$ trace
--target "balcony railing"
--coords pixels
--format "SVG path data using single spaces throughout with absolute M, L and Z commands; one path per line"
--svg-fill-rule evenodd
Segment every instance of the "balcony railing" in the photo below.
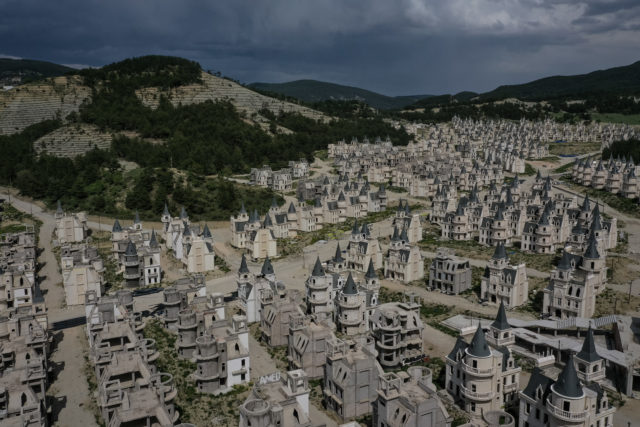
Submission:
M 479 400 L 490 400 L 494 397 L 494 393 L 493 391 L 485 392 L 474 392 L 463 386 L 461 386 L 461 391 L 464 396 L 470 399 Z
M 588 413 L 584 411 L 580 412 L 576 412 L 566 411 L 559 408 L 553 405 L 551 401 L 547 398 L 546 405 L 547 409 L 556 417 L 562 420 L 567 421 L 584 421 Z
M 471 366 L 467 365 L 464 361 L 462 363 L 461 361 L 462 370 L 470 374 L 482 376 L 489 376 L 493 375 L 493 369 L 489 368 L 487 369 L 483 369 L 475 368 Z

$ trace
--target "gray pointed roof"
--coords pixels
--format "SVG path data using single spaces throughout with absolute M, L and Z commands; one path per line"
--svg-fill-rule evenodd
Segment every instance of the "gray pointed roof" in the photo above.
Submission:
M 112 228 L 112 232 L 122 232 L 122 228 L 117 218 L 114 223 Z
M 372 259 L 370 259 L 370 260 L 367 271 L 365 275 L 365 278 L 368 279 L 377 279 L 378 277 L 376 272 L 375 271 Z
M 572 268 L 571 261 L 571 257 L 567 251 L 563 250 L 562 256 L 558 264 L 557 268 L 561 270 L 571 270 Z
M 601 257 L 597 249 L 597 240 L 595 239 L 595 235 L 592 233 L 589 238 L 588 245 L 584 255 L 585 258 L 593 259 L 597 259 Z
M 591 232 L 598 231 L 602 230 L 602 226 L 600 213 L 598 205 L 596 204 L 593 211 L 593 217 L 591 227 Z
M 241 204 L 240 214 L 246 214 L 247 212 L 245 206 L 244 201 L 242 201 Z
M 361 232 L 363 235 L 368 236 L 370 235 L 370 232 L 368 227 L 366 223 L 363 223 L 362 225 Z
M 581 208 L 583 212 L 590 211 L 590 202 L 588 194 L 585 197 Z
M 271 262 L 268 256 L 267 255 L 261 269 L 261 274 L 264 275 L 270 275 L 274 274 L 274 270 Z
M 325 273 L 318 255 L 312 273 L 313 278 L 314 277 L 319 277 L 324 276 Z
M 291 202 L 288 208 L 288 213 L 291 214 L 296 213 L 296 210 L 294 205 L 293 202 Z
M 163 216 L 170 216 L 170 215 L 167 204 L 165 201 L 163 212 Z
M 159 246 L 159 242 L 158 244 L 157 237 L 155 231 L 156 230 L 152 230 L 151 239 L 150 237 L 149 247 L 154 248 L 158 248 Z
M 574 366 L 573 355 L 570 356 L 558 378 L 552 387 L 553 391 L 565 397 L 574 398 L 580 398 L 584 394 Z
M 491 356 L 491 352 L 488 345 L 483 331 L 479 323 L 476 331 L 467 350 L 470 355 L 477 357 L 487 357 Z
M 495 259 L 508 259 L 508 258 L 504 244 L 500 242 L 496 247 L 492 258 Z
M 188 218 L 188 215 L 183 205 L 181 208 L 180 219 L 184 219 Z
M 238 272 L 241 273 L 248 273 L 250 272 L 248 268 L 246 258 L 244 253 L 242 254 L 241 263 Z
M 506 312 L 503 301 L 501 301 L 498 312 L 496 318 L 492 324 L 490 325 L 493 327 L 499 330 L 503 330 L 510 329 L 510 326 L 507 319 Z
M 359 229 L 357 219 L 355 219 L 354 224 L 352 230 L 352 235 L 359 234 Z
M 588 330 L 580 352 L 576 356 L 577 358 L 590 363 L 595 362 L 601 359 L 596 350 L 594 340 L 593 331 L 590 324 Z
M 340 193 L 338 197 L 338 201 L 344 201 L 346 200 L 345 197 L 344 193 L 341 190 Z
M 141 222 L 140 219 L 138 211 L 136 209 L 134 217 L 134 224 L 139 224 Z
M 397 227 L 395 225 L 393 228 L 393 234 L 391 238 L 391 241 L 396 241 L 400 240 L 400 239 Z
M 351 273 L 349 273 L 349 274 L 343 289 L 343 294 L 348 295 L 353 295 L 357 294 L 357 288 Z
M 202 235 L 205 238 L 212 238 L 212 235 L 209 228 L 207 224 L 205 222 L 205 224 Z
M 129 240 L 125 252 L 125 256 L 137 256 L 137 250 L 135 246 L 131 240 Z
M 322 207 L 321 201 L 319 197 L 316 197 L 314 203 L 314 207 Z
M 344 261 L 344 257 L 343 259 L 342 254 L 339 242 L 338 242 L 336 247 L 336 251 L 333 260 L 335 262 L 342 262 Z
M 504 218 L 503 211 L 501 206 L 499 206 L 496 212 L 494 219 L 500 221 L 504 220 Z
M 401 232 L 400 235 L 400 240 L 405 241 L 403 242 L 408 242 L 409 240 L 405 227 L 403 227 Z
M 273 225 L 270 215 L 268 213 L 265 215 L 265 219 L 263 223 L 263 227 L 265 228 L 270 227 Z

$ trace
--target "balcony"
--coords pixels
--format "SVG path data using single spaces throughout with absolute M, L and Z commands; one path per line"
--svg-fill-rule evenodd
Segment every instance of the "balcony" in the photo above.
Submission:
M 472 391 L 461 385 L 460 388 L 462 395 L 470 399 L 481 401 L 485 401 L 493 399 L 495 393 L 493 391 L 487 392 L 476 392 Z
M 584 411 L 580 412 L 575 412 L 565 411 L 553 405 L 551 401 L 547 398 L 546 405 L 548 411 L 556 417 L 564 421 L 576 422 L 577 421 L 584 421 L 587 416 L 587 412 Z
M 514 391 L 518 391 L 518 383 L 513 383 L 509 384 L 505 384 L 503 388 L 505 393 L 513 392 Z
M 493 369 L 490 368 L 486 369 L 481 369 L 472 367 L 468 365 L 463 361 L 461 361 L 461 367 L 463 371 L 472 375 L 477 376 L 489 377 L 493 375 Z

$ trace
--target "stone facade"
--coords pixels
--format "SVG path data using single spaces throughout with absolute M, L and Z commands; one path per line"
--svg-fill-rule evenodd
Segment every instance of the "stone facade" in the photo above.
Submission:
M 433 290 L 440 290 L 445 293 L 456 295 L 470 288 L 472 279 L 472 271 L 469 260 L 456 257 L 451 249 L 441 247 L 437 249 L 436 256 L 430 265 L 428 286 Z
M 519 417 L 519 427 L 565 426 L 588 427 L 599 425 L 603 427 L 613 425 L 613 419 L 616 409 L 609 403 L 607 394 L 601 387 L 594 383 L 587 385 L 582 384 L 576 372 L 573 357 L 570 357 L 560 375 L 555 380 L 547 376 L 539 369 L 535 368 L 525 389 L 520 392 Z
M 299 369 L 304 370 L 310 379 L 323 378 L 326 359 L 327 342 L 335 338 L 333 332 L 335 327 L 330 320 L 325 320 L 319 321 L 311 316 L 297 315 L 290 317 L 290 325 L 287 360 L 289 364 L 289 368 L 295 370 Z
M 54 217 L 56 222 L 55 231 L 56 239 L 60 245 L 72 243 L 78 243 L 82 242 L 86 239 L 88 230 L 87 223 L 87 218 L 85 212 L 77 213 L 65 213 L 62 209 L 59 201 Z
M 420 301 L 414 294 L 404 294 L 404 302 L 392 302 L 379 305 L 374 311 L 370 319 L 370 326 L 371 334 L 375 340 L 379 363 L 385 369 L 398 367 L 407 359 L 423 356 L 423 325 L 420 315 Z
M 519 380 L 521 369 L 517 365 L 513 356 L 508 348 L 502 346 L 494 348 L 489 345 L 479 325 L 469 345 L 460 336 L 453 349 L 445 359 L 446 365 L 446 388 L 448 392 L 460 406 L 474 418 L 479 418 L 485 413 L 492 411 L 500 410 L 516 403 L 519 386 Z M 501 310 L 504 315 L 504 304 Z
M 311 427 L 316 424 L 310 419 L 309 404 L 310 389 L 306 373 L 302 370 L 292 370 L 283 375 L 278 371 L 272 374 L 260 378 L 245 401 L 240 407 L 239 427 L 266 427 L 270 426 L 293 427 Z
M 453 419 L 449 414 L 438 396 L 436 388 L 432 381 L 432 373 L 429 369 L 422 367 L 410 367 L 406 373 L 402 371 L 395 373 L 391 372 L 382 374 L 379 378 L 378 395 L 373 407 L 373 427 L 379 427 L 450 427 Z
M 528 299 L 528 282 L 525 263 L 515 266 L 509 264 L 509 260 L 504 246 L 501 242 L 497 247 L 492 258 L 488 263 L 481 281 L 481 298 L 492 303 L 504 303 L 507 308 L 512 308 L 524 304 Z
M 79 305 L 85 303 L 85 296 L 87 292 L 94 291 L 97 297 L 101 297 L 105 290 L 105 286 L 103 274 L 105 269 L 101 258 L 96 248 L 85 244 L 78 246 L 62 246 L 60 254 L 60 262 L 65 294 L 65 301 L 67 306 Z
M 424 262 L 419 247 L 414 244 L 410 244 L 410 240 L 407 233 L 407 229 L 403 228 L 401 232 L 398 232 L 398 228 L 394 226 L 394 232 L 391 240 L 389 249 L 384 259 L 384 274 L 385 278 L 399 281 L 403 283 L 407 283 L 425 278 L 424 277 Z
M 377 397 L 377 386 L 379 378 L 384 373 L 376 358 L 377 353 L 372 339 L 367 337 L 363 337 L 353 341 L 345 341 L 337 339 L 328 342 L 326 354 L 327 360 L 325 366 L 323 395 L 328 409 L 333 412 L 343 421 L 363 416 L 371 413 L 372 405 Z

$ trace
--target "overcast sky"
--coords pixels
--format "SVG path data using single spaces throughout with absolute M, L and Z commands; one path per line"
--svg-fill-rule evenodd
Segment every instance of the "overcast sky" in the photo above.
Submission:
M 246 83 L 255 81 L 278 82 L 300 79 L 315 79 L 358 86 L 390 95 L 447 93 L 465 90 L 486 91 L 502 84 L 512 84 L 557 74 L 577 74 L 640 61 L 640 0 L 289 0 L 0 0 L 0 55 L 40 59 L 66 64 L 99 66 L 133 56 L 160 54 L 181 56 L 198 61 L 206 69 L 217 71 Z

